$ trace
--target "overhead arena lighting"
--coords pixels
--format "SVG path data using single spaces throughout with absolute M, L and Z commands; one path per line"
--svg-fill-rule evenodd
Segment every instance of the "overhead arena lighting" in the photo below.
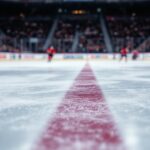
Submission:
M 22 3 L 20 2 L 27 3 L 56 3 L 71 2 L 104 2 L 102 3 L 106 2 L 104 3 L 117 2 L 137 2 L 150 1 L 148 0 L 1 0 L 1 2 L 17 2 Z

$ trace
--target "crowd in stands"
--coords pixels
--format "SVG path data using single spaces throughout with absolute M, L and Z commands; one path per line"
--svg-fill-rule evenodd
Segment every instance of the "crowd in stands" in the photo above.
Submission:
M 115 47 L 115 50 L 119 51 L 123 45 L 126 45 L 131 49 L 137 48 L 141 43 L 149 37 L 150 33 L 149 27 L 150 23 L 150 18 L 148 17 L 144 17 L 136 16 L 136 15 L 134 12 L 131 17 L 127 16 L 126 17 L 112 16 L 107 16 L 108 28 L 109 26 L 110 33 L 112 37 L 113 42 Z
M 52 43 L 58 52 L 69 52 L 88 53 L 92 53 L 107 52 L 105 47 L 103 34 L 101 30 L 100 23 L 97 19 L 93 19 L 79 19 L 81 20 L 75 19 L 70 20 L 64 19 L 59 19 L 58 23 L 53 39 Z M 52 25 L 53 20 L 49 19 L 37 19 L 33 18 L 29 19 L 23 17 L 19 18 L 12 17 L 4 21 L 0 21 L 0 51 L 5 52 L 17 52 L 26 51 L 39 52 L 44 50 L 42 49 Z M 137 17 L 134 13 L 131 17 L 107 16 L 108 29 L 109 29 L 112 39 L 114 47 L 114 51 L 119 52 L 121 48 L 125 45 L 131 50 L 135 49 L 139 46 L 149 37 L 150 33 L 149 27 L 150 23 L 150 17 Z M 76 38 L 75 38 L 78 32 L 77 40 L 78 39 L 76 51 L 73 50 L 73 45 Z M 147 42 L 145 46 L 146 51 L 149 51 L 150 48 L 148 42 Z M 30 43 L 31 37 L 36 43 L 36 47 Z
M 54 35 L 54 39 L 53 43 L 56 48 L 58 52 L 70 52 L 73 42 L 75 34 L 75 28 L 74 24 L 70 21 L 66 20 L 68 21 L 59 20 L 57 27 L 57 28 Z
M 11 18 L 6 20 L 0 21 L 0 30 L 1 34 L 0 39 L 0 50 L 6 52 L 16 52 L 21 51 L 22 48 L 24 51 L 28 51 L 30 49 L 31 45 L 29 44 L 31 39 L 31 38 L 35 40 L 36 40 L 36 44 L 38 45 L 38 48 L 42 48 L 43 45 L 48 33 L 51 26 L 51 20 L 34 20 L 34 18 L 30 19 L 20 18 L 11 17 Z
M 84 22 L 82 33 L 79 39 L 79 43 L 78 48 L 79 51 L 93 53 L 93 52 L 95 53 L 104 52 L 105 50 L 103 38 L 103 35 L 100 27 L 100 23 L 97 21 L 95 21 L 91 20 L 93 21 Z
M 15 20 L 17 21 L 13 21 L 9 23 L 5 22 L 3 24 L 3 21 L 0 25 L 1 30 L 3 30 L 3 31 L 6 35 L 11 37 L 14 38 L 28 38 L 32 37 L 43 38 L 46 34 L 48 31 L 47 32 L 47 27 L 46 23 L 39 21 L 41 22 L 37 22 L 31 21 L 33 22 L 23 21 L 19 21 Z
M 150 52 L 150 37 L 141 44 L 140 45 L 137 49 L 138 51 L 145 52 Z
M 75 52 L 73 51 L 72 50 L 73 42 L 74 42 L 76 34 L 78 33 L 78 43 L 76 52 L 81 53 L 92 52 L 90 53 L 100 52 L 104 52 L 104 44 L 102 34 L 100 27 L 100 25 L 98 21 L 78 20 L 60 20 L 58 24 L 57 31 L 56 29 L 55 36 L 55 45 L 59 53 L 60 52 Z
M 8 36 L 4 35 L 0 35 L 0 52 L 19 52 L 19 48 L 18 50 L 17 47 L 15 48 L 12 43 L 12 38 Z

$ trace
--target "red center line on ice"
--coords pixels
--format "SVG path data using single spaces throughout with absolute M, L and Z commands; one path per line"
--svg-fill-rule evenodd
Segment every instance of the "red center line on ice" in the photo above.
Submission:
M 40 140 L 36 146 L 35 150 L 125 150 L 124 145 L 122 140 L 120 136 L 116 125 L 112 115 L 104 98 L 101 90 L 98 85 L 95 77 L 89 65 L 86 65 L 78 76 L 75 80 L 74 84 L 72 86 L 66 94 L 62 103 L 59 107 L 52 121 L 50 121 L 47 128 L 43 134 Z

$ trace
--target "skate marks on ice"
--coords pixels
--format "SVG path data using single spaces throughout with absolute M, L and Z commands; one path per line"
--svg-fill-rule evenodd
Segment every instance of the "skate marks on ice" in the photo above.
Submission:
M 79 72 L 84 64 L 82 63 L 78 64 L 74 62 L 74 68 L 69 67 L 70 64 L 63 63 L 53 64 L 39 63 L 38 65 L 34 63 L 26 64 L 25 68 L 22 63 L 18 68 L 18 64 L 14 64 L 10 67 L 11 63 L 6 65 L 2 68 L 0 63 L 0 79 L 1 77 L 0 84 L 1 84 L 0 89 L 0 134 L 0 149 L 5 150 L 30 150 L 33 143 L 47 122 L 51 117 L 56 110 L 62 100 L 62 98 L 72 83 L 73 80 Z
M 149 109 L 150 101 L 150 63 L 148 62 L 129 62 L 125 63 L 115 63 L 111 64 L 107 63 L 106 64 L 104 68 L 101 64 L 91 63 L 93 69 L 94 69 L 97 79 L 102 88 L 108 103 L 115 119 L 119 127 L 124 140 L 125 145 L 127 146 L 129 150 L 148 150 L 150 149 L 150 145 L 149 141 L 150 137 L 150 107 Z
M 95 77 L 89 65 L 86 65 L 76 79 L 72 86 L 66 94 L 63 101 L 58 108 L 57 112 L 56 112 L 54 117 L 48 124 L 47 128 L 43 133 L 41 137 L 34 148 L 34 150 L 125 150 L 123 142 L 116 125 L 112 115 L 105 100 L 101 90 L 98 85 Z

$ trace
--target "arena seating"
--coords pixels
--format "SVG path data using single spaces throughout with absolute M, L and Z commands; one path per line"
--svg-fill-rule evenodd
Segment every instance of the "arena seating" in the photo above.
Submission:
M 42 47 L 46 39 L 52 23 L 52 20 L 50 19 L 44 19 L 43 17 L 42 21 L 40 18 L 18 18 L 15 16 L 11 16 L 11 18 L 9 19 L 4 20 L 0 22 L 0 27 L 1 31 L 3 34 L 3 36 L 0 36 L 1 39 L 0 48 L 1 51 L 10 52 L 17 52 L 21 49 L 24 51 L 30 51 L 37 52 L 42 51 Z M 37 44 L 37 48 L 33 48 L 34 43 L 33 45 L 31 45 L 29 44 L 31 39 L 32 39 L 36 40 Z M 34 50 L 35 49 L 37 50 Z
M 103 36 L 102 32 L 100 28 L 100 23 L 96 20 L 83 20 L 85 19 L 81 20 L 83 21 L 75 19 L 73 20 L 60 20 L 58 24 L 58 27 L 55 33 L 55 45 L 57 48 L 59 52 L 72 52 L 71 49 L 72 46 L 75 38 L 75 35 L 78 31 L 79 35 L 79 39 L 76 52 L 81 53 L 94 52 L 92 53 L 100 52 L 104 52 L 104 47 Z
M 38 16 L 34 17 L 29 17 L 27 18 L 22 15 L 19 17 L 11 15 L 10 19 L 6 18 L 0 22 L 0 30 L 2 34 L 0 34 L 0 51 L 5 52 L 21 52 L 19 51 L 28 52 L 45 52 L 43 46 L 46 40 L 52 26 L 54 20 L 47 16 L 43 17 Z M 55 47 L 59 53 L 70 53 L 74 52 L 79 53 L 102 53 L 107 52 L 105 46 L 104 37 L 99 19 L 97 19 L 90 17 L 86 20 L 83 16 L 83 19 L 77 19 L 73 16 L 71 19 L 67 19 L 59 18 L 56 30 L 54 33 L 53 38 L 51 44 L 55 46 Z M 119 52 L 122 47 L 127 46 L 131 51 L 134 49 L 139 47 L 142 43 L 149 38 L 150 33 L 149 26 L 150 22 L 150 18 L 145 16 L 136 16 L 136 14 L 132 14 L 131 16 L 106 16 L 107 26 L 108 24 L 108 30 L 110 33 L 114 47 L 113 51 Z M 78 40 L 77 45 L 75 51 L 71 50 L 75 41 L 75 37 L 78 32 Z M 147 41 L 142 50 L 149 51 L 149 42 Z M 30 41 L 30 40 L 34 40 L 32 45 Z
M 108 28 L 109 26 L 110 33 L 112 37 L 113 42 L 115 50 L 118 51 L 124 46 L 128 46 L 130 50 L 134 50 L 132 49 L 136 48 L 149 37 L 150 33 L 149 26 L 150 22 L 150 18 L 149 17 L 139 16 L 134 16 L 137 14 L 132 14 L 132 16 L 128 16 L 124 17 L 120 16 L 107 16 Z

